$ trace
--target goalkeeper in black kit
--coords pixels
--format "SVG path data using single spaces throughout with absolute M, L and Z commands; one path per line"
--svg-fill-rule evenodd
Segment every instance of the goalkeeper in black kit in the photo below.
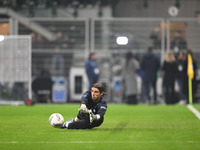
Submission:
M 61 128 L 76 129 L 89 129 L 100 126 L 103 122 L 105 113 L 106 113 L 107 107 L 107 103 L 105 98 L 104 97 L 105 93 L 104 92 L 104 86 L 100 83 L 96 83 L 92 85 L 91 91 L 86 91 L 83 95 L 81 99 L 81 102 L 79 110 L 77 117 L 69 120 L 63 124 Z

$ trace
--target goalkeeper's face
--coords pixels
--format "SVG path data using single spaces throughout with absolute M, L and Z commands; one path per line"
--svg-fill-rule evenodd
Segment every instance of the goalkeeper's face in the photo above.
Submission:
M 91 87 L 93 88 L 91 90 L 92 100 L 97 103 L 98 102 L 101 100 L 101 96 L 103 95 L 103 91 L 101 94 L 98 88 Z

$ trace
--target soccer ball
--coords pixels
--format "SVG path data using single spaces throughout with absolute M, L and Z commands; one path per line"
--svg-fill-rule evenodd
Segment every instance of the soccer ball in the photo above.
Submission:
M 49 118 L 49 122 L 52 127 L 58 127 L 62 126 L 62 125 L 64 122 L 64 118 L 61 114 L 57 113 L 53 113 Z

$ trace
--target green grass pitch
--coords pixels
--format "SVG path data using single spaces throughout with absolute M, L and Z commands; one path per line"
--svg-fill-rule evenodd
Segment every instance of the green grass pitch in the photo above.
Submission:
M 14 149 L 23 150 L 51 150 L 55 149 L 60 150 L 82 150 L 87 149 L 106 150 L 104 149 L 114 150 L 135 149 L 140 150 L 144 149 L 153 150 L 178 150 L 176 149 L 185 150 L 195 150 L 200 149 L 200 121 L 186 106 L 172 105 L 157 105 L 159 106 L 151 105 L 136 105 L 114 104 L 108 104 L 108 108 L 104 122 L 100 127 L 88 130 L 76 130 L 60 129 L 54 128 L 49 125 L 48 119 L 51 114 L 57 112 L 62 114 L 66 120 L 70 119 L 76 116 L 80 104 L 59 104 L 55 105 L 51 104 L 47 105 L 38 104 L 34 106 L 0 106 L 0 150 L 16 150 Z M 193 105 L 199 110 L 200 110 L 200 105 Z

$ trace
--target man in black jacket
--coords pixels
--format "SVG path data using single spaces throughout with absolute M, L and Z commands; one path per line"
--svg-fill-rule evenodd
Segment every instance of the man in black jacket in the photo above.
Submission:
M 64 123 L 61 128 L 76 129 L 91 129 L 91 128 L 100 126 L 103 122 L 105 113 L 106 113 L 107 107 L 107 103 L 104 97 L 105 93 L 104 92 L 104 86 L 100 83 L 96 83 L 92 85 L 91 91 L 86 91 L 83 95 L 81 99 L 81 103 L 80 105 L 79 112 L 76 118 L 71 119 Z
M 149 101 L 149 103 L 151 99 L 150 96 L 150 88 L 152 87 L 153 89 L 154 103 L 157 103 L 157 96 L 156 85 L 157 77 L 157 73 L 160 67 L 160 63 L 159 59 L 153 52 L 153 50 L 151 46 L 148 49 L 147 53 L 144 56 L 141 64 L 141 68 L 144 72 L 143 82 L 144 88 L 144 92 L 145 100 Z

